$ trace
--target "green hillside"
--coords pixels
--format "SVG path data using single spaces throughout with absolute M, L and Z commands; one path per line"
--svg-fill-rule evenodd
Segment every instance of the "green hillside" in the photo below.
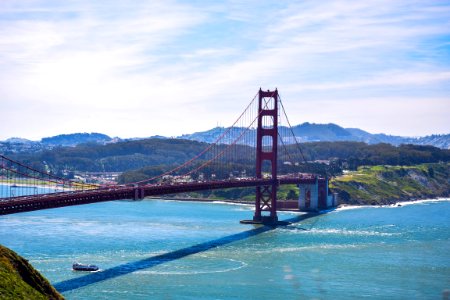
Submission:
M 359 167 L 356 171 L 352 171 L 336 178 L 331 181 L 331 187 L 333 191 L 338 192 L 340 203 L 355 204 L 370 204 L 374 205 L 383 204 L 391 204 L 400 201 L 441 197 L 445 197 L 450 195 L 450 163 L 434 163 L 432 164 L 422 164 L 414 166 L 371 166 Z
M 148 139 L 136 141 L 129 141 L 103 145 L 93 144 L 85 144 L 74 147 L 60 147 L 36 153 L 17 153 L 6 156 L 24 163 L 36 169 L 50 171 L 55 174 L 60 174 L 63 170 L 101 172 L 123 172 L 147 168 L 141 173 L 152 173 L 151 168 L 170 168 L 183 163 L 201 153 L 209 144 L 199 142 L 175 139 Z M 423 163 L 450 162 L 450 150 L 441 149 L 430 146 L 402 145 L 397 147 L 387 144 L 370 145 L 360 142 L 317 142 L 315 143 L 305 143 L 301 145 L 305 158 L 310 162 L 317 160 L 333 160 L 336 166 L 345 169 L 355 169 L 362 165 L 413 165 Z M 229 152 L 236 153 L 240 159 L 232 163 L 243 165 L 248 170 L 254 167 L 254 157 L 247 157 L 252 150 L 247 146 L 237 145 Z M 283 165 L 283 161 L 289 161 L 291 157 L 286 155 L 284 150 L 280 148 L 279 157 L 279 168 L 287 168 Z M 289 153 L 299 153 L 297 145 L 288 145 Z M 212 154 L 199 156 L 200 161 L 209 160 Z M 317 172 L 317 170 L 301 169 L 303 170 L 285 170 L 299 172 Z M 303 162 L 303 158 L 297 155 L 291 158 L 298 162 Z M 216 151 L 222 151 L 226 145 L 218 145 Z
M 0 299 L 9 299 L 13 300 L 22 299 L 64 299 L 50 284 L 44 277 L 29 264 L 26 260 L 7 248 L 0 245 Z

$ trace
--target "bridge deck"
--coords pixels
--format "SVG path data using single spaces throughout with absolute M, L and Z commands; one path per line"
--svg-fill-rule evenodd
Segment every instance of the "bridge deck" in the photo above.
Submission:
M 159 185 L 147 185 L 135 187 L 131 186 L 121 186 L 109 188 L 103 188 L 85 191 L 79 191 L 32 195 L 10 198 L 6 200 L 0 201 L 0 215 L 44 209 L 61 207 L 125 199 L 141 199 L 147 196 L 153 196 L 216 189 L 236 188 L 262 186 L 272 184 L 272 179 L 265 179 L 249 178 L 251 179 L 202 182 L 194 182 Z M 286 176 L 277 178 L 278 184 L 291 184 L 314 183 L 318 180 L 325 180 L 314 176 L 290 177 Z

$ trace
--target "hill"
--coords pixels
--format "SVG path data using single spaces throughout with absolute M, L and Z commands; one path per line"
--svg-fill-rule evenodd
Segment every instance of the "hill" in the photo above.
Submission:
M 28 261 L 21 257 L 11 250 L 5 247 L 0 245 L 0 299 L 9 299 L 13 300 L 22 299 L 50 299 L 55 300 L 60 299 L 64 299 L 50 284 L 45 278 L 28 263 Z
M 347 130 L 335 124 L 312 124 L 307 122 L 296 126 L 292 128 L 295 135 L 300 141 L 360 141 Z
M 436 164 L 423 164 L 412 166 L 367 166 L 359 167 L 357 171 L 349 172 L 341 176 L 334 178 L 331 182 L 331 190 L 338 193 L 340 203 L 355 204 L 369 204 L 373 205 L 390 204 L 402 201 L 441 197 L 448 197 L 450 194 L 450 185 L 448 181 L 450 174 L 450 163 L 440 163 Z
M 94 172 L 121 172 L 129 170 L 141 168 L 147 166 L 180 164 L 195 156 L 208 146 L 207 144 L 194 141 L 155 138 L 151 139 L 127 141 L 115 143 L 111 143 L 103 145 L 99 144 L 82 144 L 72 147 L 60 147 L 35 153 L 18 153 L 9 155 L 11 158 L 19 160 L 40 170 L 49 170 L 56 174 L 60 174 L 64 170 L 70 170 Z
M 42 138 L 41 141 L 42 144 L 50 146 L 74 146 L 79 144 L 88 143 L 93 143 L 104 144 L 112 141 L 112 138 L 104 134 L 98 133 L 75 133 L 71 134 L 63 134 L 51 137 Z
M 422 137 L 405 137 L 382 134 L 372 134 L 357 128 L 344 128 L 338 125 L 332 123 L 328 124 L 316 124 L 308 122 L 291 127 L 294 133 L 299 142 L 341 141 L 352 141 L 363 142 L 368 144 L 387 143 L 397 146 L 403 144 L 429 145 L 445 149 L 450 149 L 450 134 L 440 135 L 434 135 Z M 210 130 L 188 134 L 181 135 L 178 138 L 210 143 L 215 141 L 227 128 L 221 127 L 217 127 Z M 289 130 L 289 129 L 281 125 L 278 130 L 281 132 Z M 240 133 L 244 129 L 240 128 L 232 129 Z M 256 135 L 255 130 L 251 130 L 249 135 Z M 295 142 L 292 140 L 284 140 L 288 144 Z
M 450 163 L 450 150 L 442 149 L 431 146 L 409 145 L 394 146 L 386 143 L 382 143 L 370 145 L 362 142 L 338 141 L 334 142 L 315 142 L 303 143 L 301 147 L 307 162 L 305 163 L 301 157 L 294 157 L 294 164 L 290 163 L 291 159 L 281 150 L 278 165 L 280 174 L 296 172 L 314 173 L 326 176 L 340 176 L 344 170 L 375 170 L 369 174 L 355 175 L 349 180 L 347 175 L 333 183 L 335 188 L 347 203 L 380 203 L 388 201 L 440 196 L 448 184 L 447 177 L 439 175 L 444 173 L 439 166 Z M 9 157 L 37 169 L 49 171 L 59 176 L 73 177 L 77 172 L 120 172 L 119 183 L 129 183 L 147 179 L 178 166 L 196 156 L 206 148 L 209 144 L 190 140 L 153 138 L 104 144 L 82 144 L 72 147 L 60 147 L 35 153 L 16 153 Z M 216 179 L 246 176 L 255 176 L 255 158 L 244 154 L 255 152 L 250 146 L 235 145 L 233 151 L 240 159 L 231 163 L 211 165 L 192 174 L 192 178 Z M 407 173 L 415 179 L 422 178 L 418 171 L 412 171 L 413 165 L 425 164 L 438 164 L 427 172 L 429 178 L 434 171 L 436 177 L 427 180 L 435 185 L 436 189 L 422 188 L 408 181 L 408 177 L 403 176 L 402 181 L 391 181 L 400 187 L 398 193 L 390 189 L 384 189 L 389 180 L 379 180 L 391 176 L 375 172 L 377 165 L 388 166 L 403 166 L 393 168 L 408 169 Z M 220 191 L 213 194 L 201 193 L 200 197 L 244 198 L 250 195 L 249 191 L 236 190 L 224 193 Z M 210 152 L 196 161 L 197 167 L 212 156 Z M 385 198 L 370 200 L 372 192 L 377 192 Z M 186 174 L 187 169 L 178 169 L 178 175 Z M 225 145 L 218 145 L 215 152 L 220 152 Z M 333 132 L 335 128 L 326 127 L 322 129 Z M 296 145 L 288 145 L 287 148 L 296 148 Z M 358 182 L 359 179 L 367 179 L 367 182 Z M 298 149 L 292 149 L 294 154 Z M 287 190 L 285 197 L 289 198 Z M 390 193 L 388 198 L 385 191 Z
M 360 142 L 316 142 L 302 144 L 303 152 L 308 163 L 304 163 L 301 158 L 297 157 L 299 165 L 284 164 L 284 162 L 290 161 L 290 157 L 281 154 L 279 158 L 278 168 L 280 173 L 304 172 L 321 174 L 330 176 L 339 174 L 345 169 L 356 170 L 359 166 L 368 165 L 412 165 L 424 163 L 450 162 L 450 150 L 445 150 L 430 146 L 406 145 L 402 145 L 397 147 L 389 144 L 380 144 L 370 145 Z M 169 166 L 147 166 L 141 169 L 129 171 L 123 174 L 120 179 L 122 183 L 132 182 L 149 178 L 162 173 Z M 244 172 L 250 176 L 255 172 L 255 165 L 254 160 L 250 159 L 247 161 L 242 161 L 238 164 L 228 165 L 231 170 L 226 170 L 225 174 L 232 172 L 239 174 Z M 215 171 L 211 169 L 205 169 L 206 176 Z M 292 145 L 288 147 L 296 147 Z M 297 149 L 293 149 L 293 153 Z
M 0 153 L 7 155 L 13 153 L 33 153 L 56 148 L 54 147 L 68 146 L 72 147 L 81 144 L 89 143 L 94 144 L 103 144 L 121 141 L 117 138 L 112 138 L 104 134 L 98 133 L 74 133 L 72 134 L 63 134 L 51 137 L 42 138 L 41 141 L 33 141 L 21 138 L 13 137 L 15 138 L 10 138 L 4 141 L 0 141 Z
M 146 167 L 146 175 L 159 174 L 163 170 L 182 163 L 194 157 L 204 150 L 208 144 L 191 140 L 153 138 L 148 139 L 105 144 L 83 144 L 73 147 L 60 147 L 35 153 L 19 153 L 7 155 L 14 159 L 41 170 L 47 170 L 60 175 L 65 171 L 114 172 L 122 172 L 134 170 Z M 446 162 L 450 161 L 450 151 L 430 146 L 402 145 L 397 147 L 389 144 L 380 144 L 370 145 L 360 142 L 316 142 L 302 144 L 303 153 L 309 164 L 301 164 L 302 170 L 283 163 L 291 159 L 284 155 L 284 151 L 280 152 L 280 168 L 285 171 L 324 172 L 336 173 L 341 169 L 348 169 L 355 170 L 358 166 L 386 164 L 393 165 L 410 165 L 424 163 Z M 250 175 L 254 170 L 254 157 L 248 157 L 245 153 L 254 152 L 249 146 L 241 145 L 236 145 L 233 153 L 241 153 L 240 160 L 228 167 L 236 169 L 224 170 L 232 172 L 238 170 L 245 171 Z M 315 164 L 321 168 L 310 165 L 319 160 L 320 161 L 326 160 L 334 163 L 327 165 Z M 208 156 L 200 157 L 200 161 L 211 158 L 211 152 Z M 301 157 L 293 157 L 298 162 L 303 162 Z M 298 153 L 298 149 L 292 149 L 291 153 Z M 288 147 L 296 148 L 294 144 Z M 220 145 L 218 149 L 226 146 Z
M 421 137 L 405 137 L 382 134 L 372 134 L 357 128 L 344 128 L 335 124 L 316 124 L 307 122 L 302 124 L 297 125 L 292 128 L 298 142 L 344 141 L 348 141 L 363 142 L 369 144 L 386 143 L 397 146 L 403 144 L 428 145 L 434 146 L 443 149 L 450 149 L 450 134 L 438 135 L 433 135 Z M 99 133 L 75 133 L 71 134 L 63 134 L 51 137 L 42 138 L 41 141 L 33 141 L 17 137 L 11 138 L 4 141 L 0 141 L 0 153 L 7 155 L 13 153 L 30 153 L 37 152 L 63 146 L 74 146 L 87 143 L 104 145 L 110 143 L 145 140 L 149 138 L 133 138 L 125 139 L 117 138 L 112 138 L 107 135 Z M 182 135 L 175 138 L 178 139 L 183 139 L 205 143 L 213 143 L 229 128 L 221 127 L 217 127 L 208 130 Z M 246 133 L 242 138 L 243 142 L 255 140 L 257 130 L 253 129 Z M 240 136 L 245 128 L 235 127 L 230 129 L 235 137 Z M 292 144 L 296 141 L 292 137 L 282 140 L 286 144 Z M 280 132 L 291 131 L 287 127 L 281 126 L 279 128 Z M 174 139 L 158 135 L 150 137 L 150 138 L 167 139 Z

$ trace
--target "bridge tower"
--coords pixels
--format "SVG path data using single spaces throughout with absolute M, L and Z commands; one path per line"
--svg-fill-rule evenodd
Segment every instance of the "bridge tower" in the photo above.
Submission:
M 260 179 L 269 176 L 272 180 L 272 184 L 264 186 L 257 186 L 256 190 L 255 213 L 253 219 L 254 222 L 269 224 L 275 224 L 278 222 L 277 211 L 277 160 L 278 138 L 278 91 L 262 91 L 260 88 L 259 93 L 258 116 L 256 155 L 256 177 Z M 263 174 L 263 165 L 265 166 L 270 163 L 270 173 Z M 269 212 L 269 215 L 263 215 L 263 212 Z

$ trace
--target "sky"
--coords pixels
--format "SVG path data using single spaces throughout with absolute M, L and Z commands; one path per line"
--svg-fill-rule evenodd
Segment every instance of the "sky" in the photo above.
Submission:
M 360 128 L 369 132 L 406 136 L 419 136 L 450 133 L 450 1 L 417 0 L 314 1 L 208 1 L 30 0 L 1 0 L 0 5 L 0 141 L 14 136 L 35 140 L 55 135 L 82 132 L 98 132 L 123 138 L 159 135 L 172 136 L 207 130 L 217 126 L 230 126 L 260 89 L 277 89 L 292 124 L 311 123 L 334 123 L 344 127 Z

